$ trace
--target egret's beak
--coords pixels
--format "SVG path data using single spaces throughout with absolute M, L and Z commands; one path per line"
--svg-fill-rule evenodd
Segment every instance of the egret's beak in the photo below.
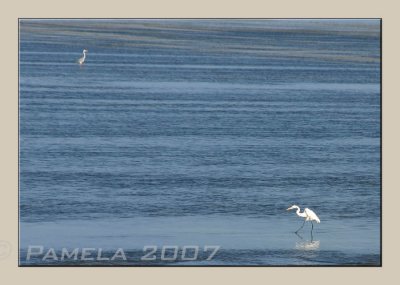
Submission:
M 291 210 L 291 208 L 288 208 L 287 211 Z

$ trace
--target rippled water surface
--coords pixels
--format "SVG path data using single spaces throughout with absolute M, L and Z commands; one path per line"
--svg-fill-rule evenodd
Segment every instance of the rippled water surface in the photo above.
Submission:
M 54 264 L 155 265 L 380 265 L 380 22 L 375 20 L 59 20 L 20 20 L 20 263 L 24 265 Z M 63 248 L 101 248 L 110 254 L 120 247 L 126 252 L 127 261 L 81 261 L 43 259 L 43 254 L 27 260 L 26 256 L 29 245 L 42 245 L 45 251 L 52 247 L 57 253 Z M 177 245 L 180 257 L 183 246 L 221 246 L 211 261 L 201 254 L 197 260 L 160 260 L 162 247 Z M 298 236 L 293 233 L 303 222 L 295 213 L 285 211 L 292 204 L 313 209 L 321 219 L 312 232 L 308 223 Z M 157 245 L 157 255 L 154 261 L 142 261 L 146 245 Z M 76 62 L 84 48 L 89 50 L 85 65 L 79 66 Z

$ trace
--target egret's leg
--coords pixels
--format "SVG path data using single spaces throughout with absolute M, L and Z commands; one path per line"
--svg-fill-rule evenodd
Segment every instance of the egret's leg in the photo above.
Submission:
M 312 226 L 311 233 L 311 242 L 313 242 L 313 222 L 311 221 Z
M 295 233 L 302 241 L 303 239 L 303 237 L 299 234 L 296 232 Z
M 296 233 L 301 229 L 302 229 L 306 221 L 305 219 L 301 227 L 297 230 L 294 232 Z

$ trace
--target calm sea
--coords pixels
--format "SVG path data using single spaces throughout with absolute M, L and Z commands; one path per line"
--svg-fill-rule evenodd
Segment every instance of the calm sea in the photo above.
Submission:
M 380 24 L 379 20 L 20 20 L 19 82 L 20 188 L 20 265 L 84 265 L 88 264 L 125 265 L 380 265 Z M 124 250 L 127 260 L 101 261 L 59 260 L 61 248 L 95 248 L 112 255 L 119 247 Z M 308 222 L 298 235 L 293 233 L 304 221 L 294 213 L 285 210 L 293 204 L 313 209 L 322 221 L 312 231 Z M 198 259 L 190 260 L 182 259 L 184 246 L 199 249 Z M 27 251 L 31 245 L 42 246 L 43 252 L 27 260 Z M 149 252 L 144 246 L 156 246 L 153 261 L 141 260 Z M 84 66 L 76 64 L 84 48 L 89 50 Z M 207 246 L 221 247 L 209 261 Z M 58 258 L 43 258 L 48 249 L 54 249 Z

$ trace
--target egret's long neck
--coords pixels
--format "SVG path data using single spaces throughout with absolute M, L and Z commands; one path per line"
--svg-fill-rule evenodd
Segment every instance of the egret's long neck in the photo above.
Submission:
M 301 217 L 305 217 L 305 213 L 303 212 L 304 213 L 300 213 L 300 208 L 299 207 L 295 207 L 297 208 L 296 213 L 297 215 Z
M 83 52 L 83 58 L 84 60 L 86 56 L 86 52 Z

